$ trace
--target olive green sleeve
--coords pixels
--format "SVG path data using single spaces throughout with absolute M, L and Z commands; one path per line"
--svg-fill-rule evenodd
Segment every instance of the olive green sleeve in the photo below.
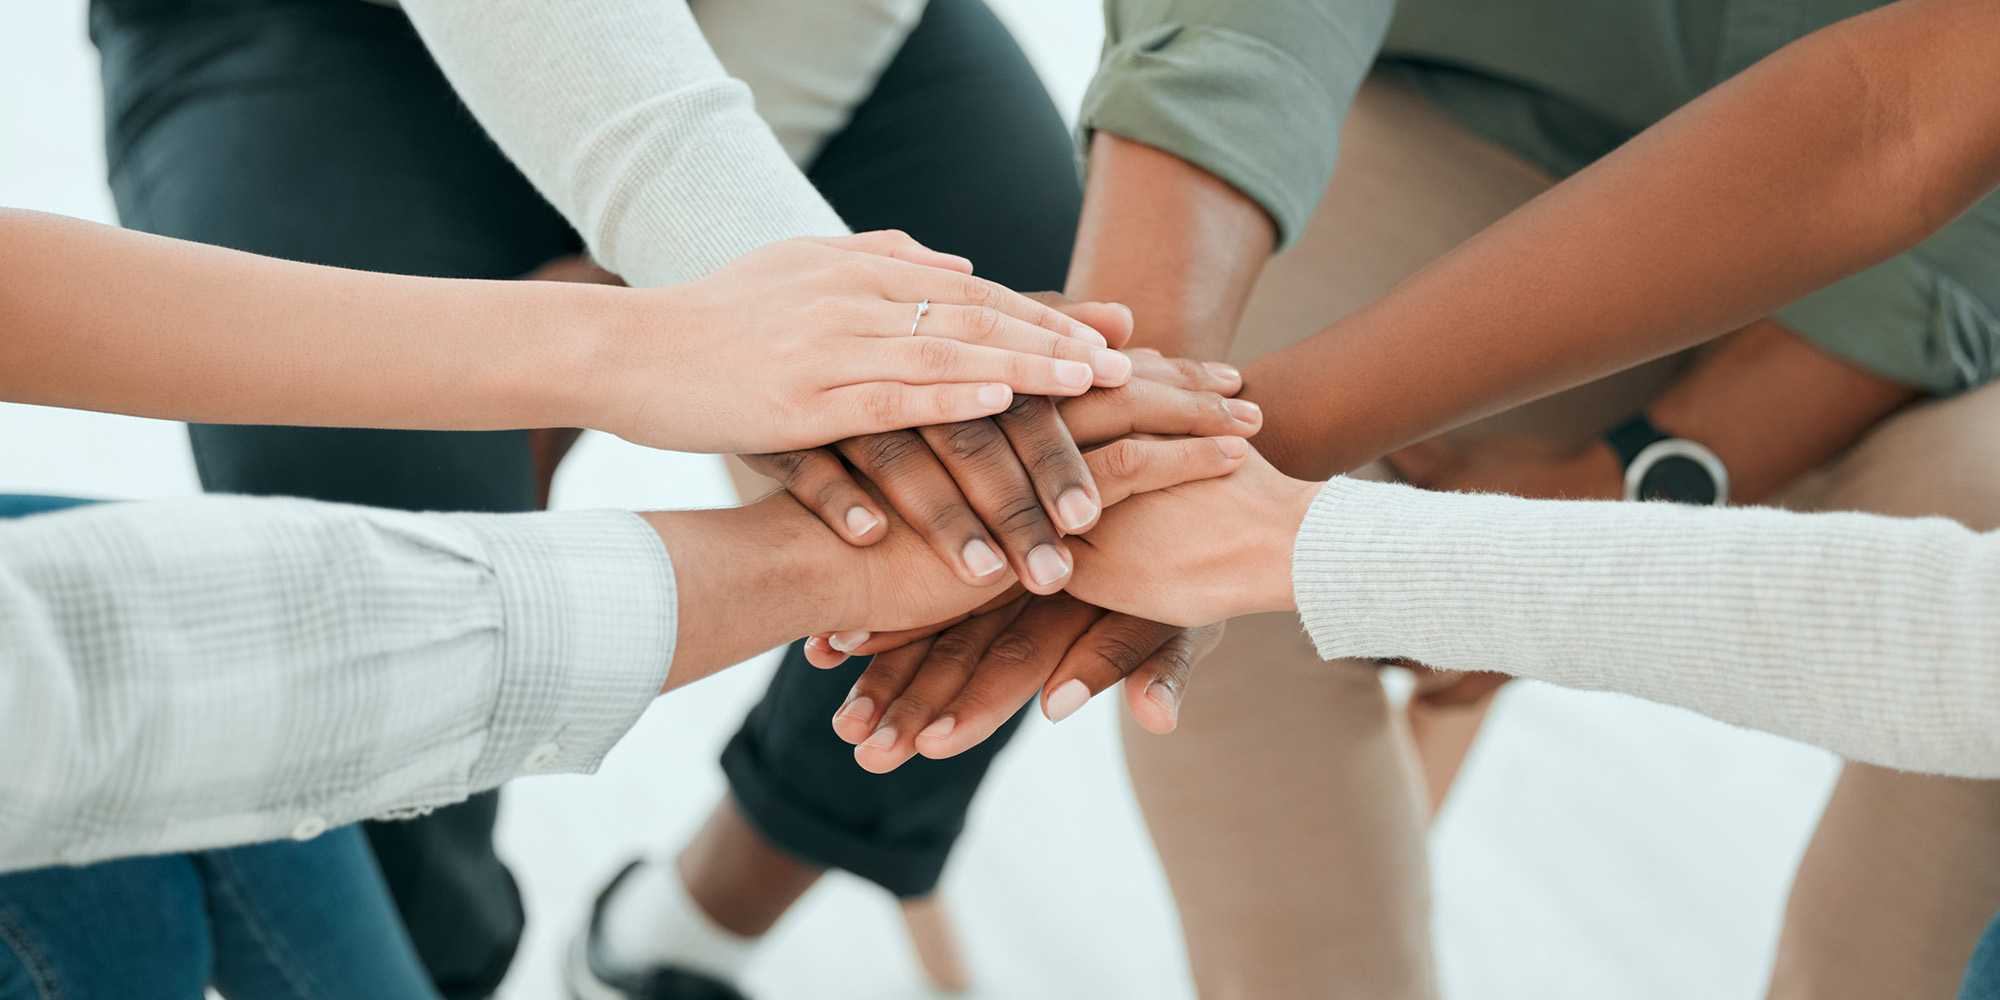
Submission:
M 1830 353 L 1882 375 L 1942 396 L 1965 391 L 2000 378 L 2000 194 L 1992 195 L 1913 250 L 1828 287 L 1776 312 L 1775 318 Z
M 1170 153 L 1222 178 L 1261 205 L 1276 223 L 1280 250 L 1292 243 L 1310 218 L 1329 180 L 1346 111 L 1376 55 L 1394 9 L 1394 0 L 1106 0 L 1107 38 L 1099 70 L 1086 93 L 1078 121 L 1086 151 L 1090 133 L 1102 129 Z

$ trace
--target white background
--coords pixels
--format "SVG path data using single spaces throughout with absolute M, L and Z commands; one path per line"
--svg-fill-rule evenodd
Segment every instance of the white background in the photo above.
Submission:
M 1519 684 L 1508 688 L 1432 838 L 1440 964 L 1450 998 L 1748 998 L 1761 996 L 1789 879 L 1836 769 L 1826 754 L 1626 699 Z M 1101 700 L 1059 727 L 1032 719 L 994 769 L 944 883 L 972 955 L 979 997 L 1090 998 L 1191 996 L 1175 915 L 1123 773 L 1109 701 Z M 672 849 L 707 811 L 722 787 L 715 755 L 766 682 L 768 657 L 661 700 L 596 776 L 520 780 L 508 790 L 500 843 L 526 888 L 530 933 L 503 995 L 511 1000 L 555 998 L 557 952 L 604 878 L 638 851 Z M 103 174 L 96 58 L 85 37 L 82 0 L 5 0 L 0 18 L 0 203 L 113 222 Z M 136 498 L 184 495 L 198 490 L 181 428 L 156 422 L 0 404 L 0 489 Z M 827 878 L 773 934 L 747 984 L 762 999 L 926 996 L 887 897 L 850 877 Z M 592 434 L 569 459 L 557 488 L 557 506 L 709 506 L 733 500 L 716 459 L 648 452 Z M 996 0 L 1066 111 L 1075 108 L 1102 33 L 1089 0 Z

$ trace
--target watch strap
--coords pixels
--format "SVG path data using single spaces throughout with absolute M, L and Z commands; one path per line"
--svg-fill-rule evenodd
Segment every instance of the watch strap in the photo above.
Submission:
M 1618 456 L 1621 469 L 1628 469 L 1640 453 L 1653 444 L 1669 439 L 1673 436 L 1660 431 L 1642 412 L 1634 415 L 1605 433 L 1604 438 Z

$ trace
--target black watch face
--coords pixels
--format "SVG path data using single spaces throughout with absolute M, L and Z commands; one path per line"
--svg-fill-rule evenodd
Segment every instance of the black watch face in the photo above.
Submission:
M 1640 498 L 1647 501 L 1660 500 L 1699 505 L 1713 505 L 1717 495 L 1716 484 L 1707 469 L 1694 459 L 1678 455 L 1662 458 L 1649 468 L 1640 483 Z

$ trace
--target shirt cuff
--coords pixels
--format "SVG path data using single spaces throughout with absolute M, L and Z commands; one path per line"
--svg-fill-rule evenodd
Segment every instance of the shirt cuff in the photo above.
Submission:
M 500 586 L 505 625 L 500 681 L 485 745 L 470 774 L 474 790 L 492 788 L 520 774 L 595 771 L 610 748 L 630 729 L 665 684 L 677 634 L 677 600 L 672 565 L 658 536 L 639 516 L 623 511 L 584 511 L 523 518 L 500 515 L 465 519 L 484 547 Z
M 1216 175 L 1262 206 L 1276 225 L 1279 250 L 1290 246 L 1303 230 L 1327 187 L 1337 154 L 1341 124 L 1379 45 L 1380 33 L 1365 39 L 1343 39 L 1342 49 L 1310 63 L 1260 36 L 1221 27 L 1164 23 L 1109 47 L 1085 96 L 1078 120 L 1085 151 L 1090 133 L 1100 129 L 1160 149 Z

